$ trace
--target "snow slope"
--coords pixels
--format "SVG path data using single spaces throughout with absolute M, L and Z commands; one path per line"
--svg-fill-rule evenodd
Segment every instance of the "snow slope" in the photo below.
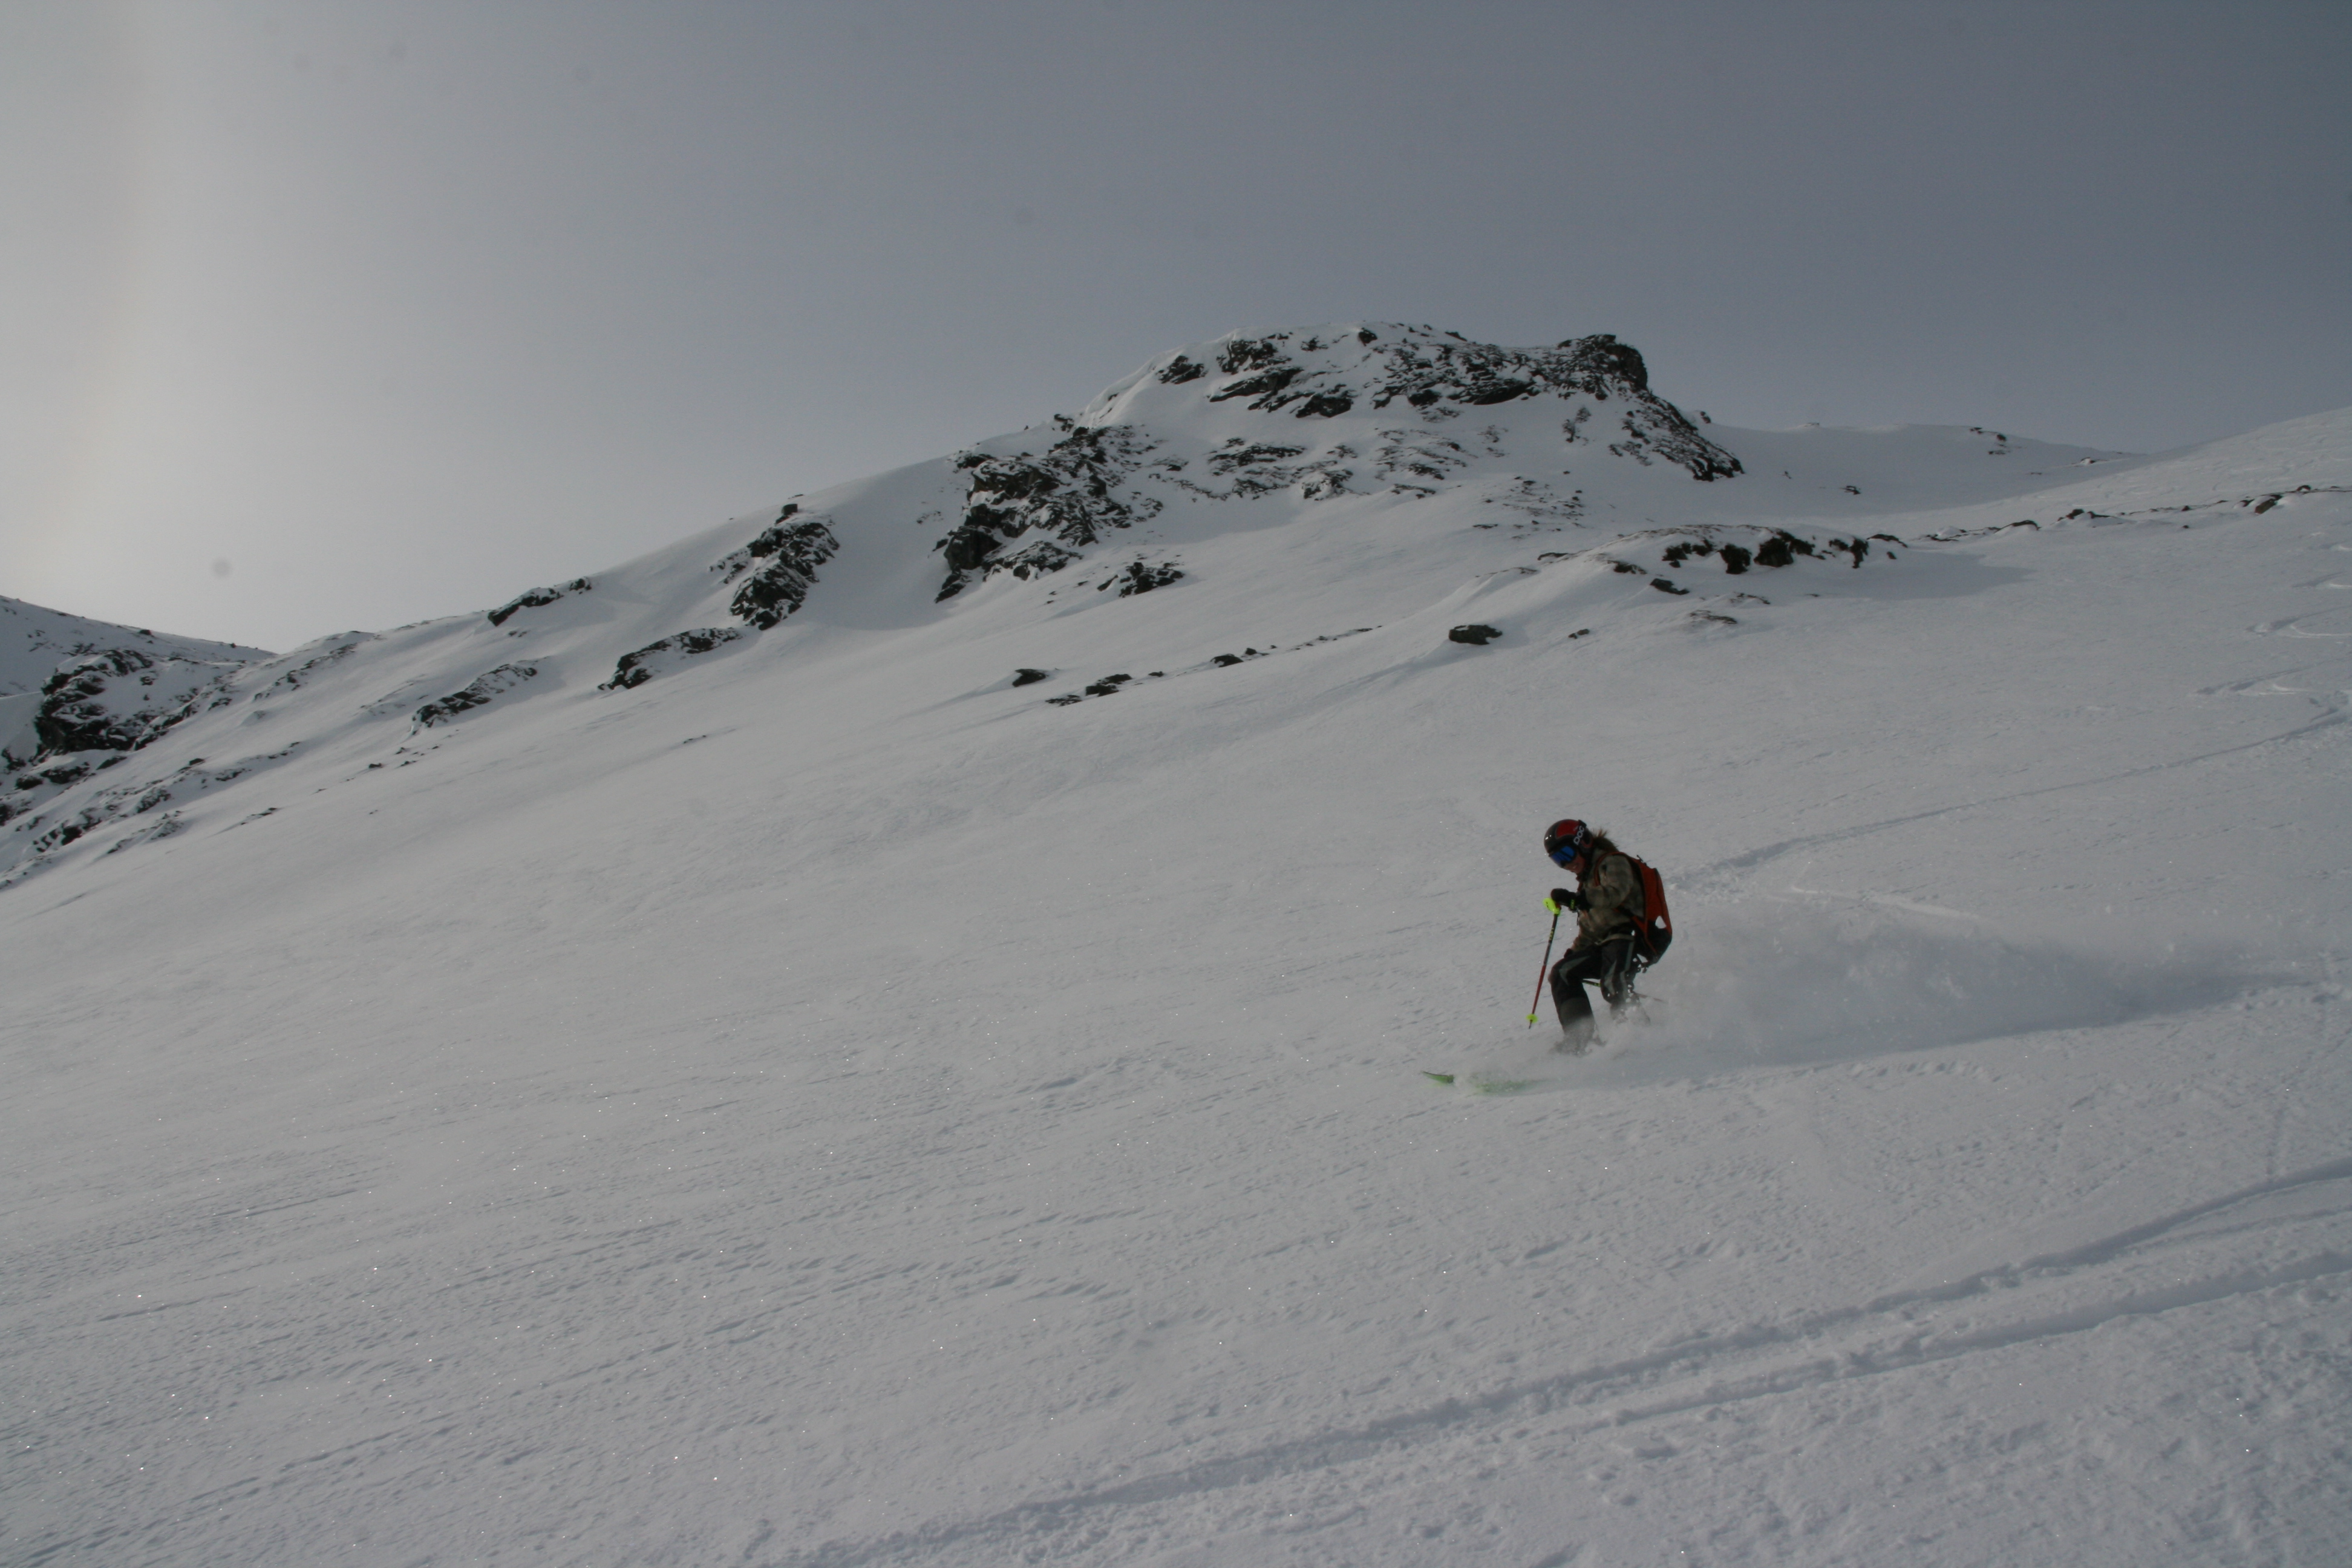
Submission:
M 0 895 L 9 1025 L 0 1349 L 16 1458 L 0 1487 L 0 1562 L 130 1563 L 2337 1563 L 2352 1552 L 2346 931 L 2352 414 L 2324 415 L 2158 458 L 2061 449 L 1985 430 L 1738 432 L 1684 419 L 1610 339 L 1516 352 L 1381 323 L 1223 339 L 1160 358 L 1072 418 L 782 507 L 479 616 L 333 638 L 223 677 L 184 719 L 41 764 L 90 771 L 18 795 Z M 1591 816 L 1665 872 L 1680 933 L 1639 1023 L 1570 1060 L 1524 1023 L 1544 937 L 1542 826 Z M 1423 1067 L 1524 1086 L 1509 1095 L 1438 1089 Z

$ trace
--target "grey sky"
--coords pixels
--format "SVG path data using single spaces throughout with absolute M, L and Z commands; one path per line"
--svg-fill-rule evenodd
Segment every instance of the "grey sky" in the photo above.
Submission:
M 2352 5 L 2274 4 L 265 4 L 258 0 L 0 0 L 0 593 L 89 616 L 269 646 L 480 607 L 782 499 L 1069 409 L 1153 353 L 1226 330 L 1355 319 L 1412 320 L 1515 344 L 1612 331 L 1643 349 L 1662 394 L 1731 424 L 1978 422 L 2060 441 L 2157 450 L 2352 400 Z

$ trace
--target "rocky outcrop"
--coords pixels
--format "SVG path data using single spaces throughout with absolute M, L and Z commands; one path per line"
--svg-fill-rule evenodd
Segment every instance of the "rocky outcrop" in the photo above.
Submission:
M 527 592 L 488 614 L 488 622 L 498 627 L 523 609 L 543 607 L 553 604 L 569 595 L 591 591 L 593 584 L 585 576 L 561 585 L 537 588 Z
M 422 705 L 414 714 L 414 721 L 421 727 L 430 727 L 487 705 L 540 674 L 536 665 L 506 663 L 480 675 L 462 689 Z
M 619 658 L 613 677 L 598 689 L 606 690 L 629 689 L 642 685 L 689 658 L 707 653 L 740 638 L 746 634 L 733 627 L 707 627 L 675 634 Z
M 147 816 L 150 825 L 118 839 L 107 853 L 174 835 L 184 826 L 178 810 L 157 811 L 176 801 L 183 802 L 288 758 L 298 747 L 294 747 L 225 767 L 206 767 L 205 758 L 191 758 L 166 778 L 95 785 L 61 814 L 34 814 L 16 829 L 31 836 L 22 847 L 32 866 L 37 868 L 48 856 L 119 820 Z M 93 763 L 83 760 L 48 771 L 42 776 L 16 779 L 16 795 L 0 802 L 0 825 L 27 815 L 28 808 L 50 803 L 28 800 L 26 793 L 47 785 L 55 790 L 99 776 L 126 759 L 118 752 Z
M 156 737 L 205 705 L 201 698 L 213 693 L 241 666 L 153 655 L 129 648 L 116 648 L 62 663 L 42 686 L 42 700 L 33 721 L 42 757 L 93 751 L 128 752 L 151 743 Z
M 757 629 L 771 629 L 803 606 L 817 580 L 817 568 L 833 559 L 841 544 L 825 522 L 814 517 L 794 521 L 800 510 L 795 503 L 785 504 L 772 523 L 746 545 L 712 566 L 728 582 L 746 578 L 729 607 L 733 614 Z
M 1448 426 L 1466 411 L 1528 400 L 1556 405 L 1561 441 L 1645 465 L 1671 464 L 1705 481 L 1740 474 L 1739 459 L 1706 438 L 1676 407 L 1652 394 L 1641 353 L 1605 332 L 1537 350 L 1482 344 L 1428 328 L 1360 328 L 1229 337 L 1204 352 L 1174 353 L 1107 395 L 1078 419 L 1056 416 L 1059 437 L 1042 452 L 967 453 L 956 467 L 970 477 L 962 518 L 935 543 L 946 569 L 936 597 L 943 601 L 999 573 L 1026 580 L 1063 571 L 1109 534 L 1156 516 L 1169 489 L 1215 501 L 1246 500 L 1289 491 L 1307 500 L 1378 494 L 1432 497 L 1465 475 L 1474 457 L 1501 458 L 1502 426 Z M 1574 525 L 1585 512 L 1581 493 L 1546 476 L 1519 476 L 1508 490 L 1485 499 L 1525 516 L 1520 529 Z M 1187 443 L 1188 405 L 1230 431 L 1236 410 L 1284 417 L 1202 451 Z M 1331 421 L 1355 416 L 1324 436 L 1289 421 Z M 1384 414 L 1386 427 L 1366 428 L 1365 414 Z M 1172 407 L 1163 388 L 1181 388 Z
M 1355 410 L 1413 409 L 1431 424 L 1457 417 L 1465 410 L 1543 397 L 1576 405 L 1562 422 L 1569 440 L 1594 439 L 1583 427 L 1597 420 L 1609 426 L 1603 445 L 1616 456 L 1679 466 L 1701 481 L 1740 474 L 1738 458 L 1710 441 L 1675 407 L 1649 390 L 1645 363 L 1638 351 L 1606 332 L 1562 342 L 1549 350 L 1484 344 L 1423 327 L 1330 333 L 1276 332 L 1227 340 L 1213 363 L 1224 380 L 1211 382 L 1209 368 L 1182 353 L 1171 357 L 1153 377 L 1161 385 L 1204 382 L 1199 395 L 1210 405 L 1236 402 L 1255 412 L 1286 412 L 1298 419 L 1334 418 Z M 1608 421 L 1594 405 L 1615 414 Z
M 1042 453 L 997 457 L 968 452 L 957 466 L 971 476 L 963 519 L 933 547 L 943 554 L 947 572 L 936 599 L 952 598 L 972 581 L 1006 572 L 1024 579 L 1060 571 L 1108 531 L 1128 528 L 1160 510 L 1161 502 L 1126 489 L 1154 447 L 1131 426 L 1082 427 L 1064 419 L 1065 436 Z M 1015 550 L 1005 549 L 1016 541 L 1027 541 Z
M 1172 563 L 1153 563 L 1138 559 L 1097 586 L 1099 593 L 1116 586 L 1118 597 L 1129 597 L 1176 583 L 1183 578 L 1184 573 Z

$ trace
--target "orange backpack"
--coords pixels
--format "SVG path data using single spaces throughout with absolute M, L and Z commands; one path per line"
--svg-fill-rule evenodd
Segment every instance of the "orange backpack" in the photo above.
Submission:
M 1638 875 L 1644 913 L 1636 931 L 1636 944 L 1644 965 L 1654 964 L 1663 956 L 1673 940 L 1673 926 L 1661 878 L 1655 869 L 1641 859 L 1628 855 L 1627 858 Z

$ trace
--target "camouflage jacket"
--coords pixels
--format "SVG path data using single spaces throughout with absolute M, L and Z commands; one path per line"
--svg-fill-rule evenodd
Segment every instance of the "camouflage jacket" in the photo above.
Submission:
M 1590 948 L 1612 938 L 1636 933 L 1645 912 L 1640 879 L 1628 858 L 1612 847 L 1598 847 L 1587 857 L 1578 879 L 1577 948 Z

